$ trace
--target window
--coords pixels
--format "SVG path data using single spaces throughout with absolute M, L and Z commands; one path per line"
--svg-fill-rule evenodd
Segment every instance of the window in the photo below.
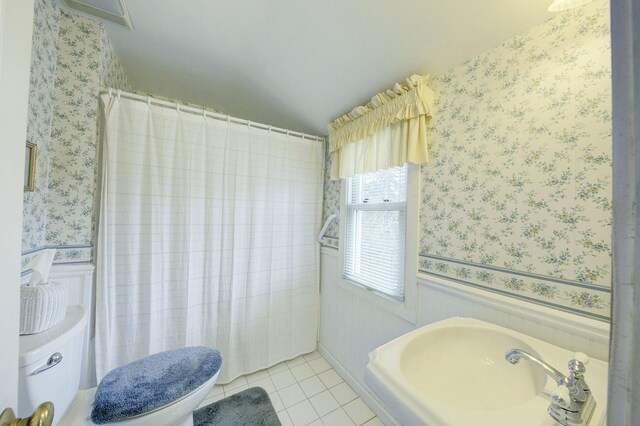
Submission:
M 347 191 L 345 205 L 346 209 L 344 267 L 344 278 L 399 301 L 404 301 L 405 242 L 407 209 L 407 181 L 408 169 L 406 165 L 402 167 L 393 168 L 372 173 L 353 176 L 347 179 L 346 186 Z

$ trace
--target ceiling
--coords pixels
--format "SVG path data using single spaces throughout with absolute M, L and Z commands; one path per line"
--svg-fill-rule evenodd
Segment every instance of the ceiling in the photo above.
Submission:
M 551 0 L 214 0 L 126 0 L 134 31 L 111 23 L 104 24 L 132 85 L 137 89 L 212 107 L 230 115 L 306 133 L 326 135 L 328 122 L 359 104 L 365 103 L 373 95 L 414 73 L 427 73 L 434 76 L 554 16 L 546 10 Z

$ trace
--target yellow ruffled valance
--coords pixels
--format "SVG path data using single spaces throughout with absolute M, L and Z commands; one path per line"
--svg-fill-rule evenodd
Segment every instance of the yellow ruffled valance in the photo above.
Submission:
M 430 117 L 433 109 L 434 92 L 427 86 L 429 76 L 412 75 L 402 84 L 397 82 L 393 88 L 376 94 L 367 105 L 356 107 L 350 112 L 336 119 L 329 124 L 330 149 L 331 153 L 350 142 L 364 138 L 397 122 L 414 118 L 420 115 L 426 115 Z
M 430 118 L 433 110 L 434 92 L 427 86 L 428 76 L 413 75 L 401 83 L 396 83 L 393 88 L 376 94 L 368 104 L 356 108 L 333 121 L 329 125 L 330 152 L 333 160 L 331 178 L 336 179 L 389 167 L 410 163 L 419 164 L 427 160 L 426 121 Z

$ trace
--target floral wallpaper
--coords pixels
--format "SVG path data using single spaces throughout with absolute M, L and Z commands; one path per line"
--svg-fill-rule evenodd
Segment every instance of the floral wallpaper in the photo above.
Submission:
M 422 204 L 420 222 L 420 266 L 422 270 L 468 283 L 604 318 L 609 317 L 611 270 L 611 158 L 612 140 L 610 42 L 608 1 L 597 2 L 566 12 L 434 79 L 431 85 L 436 93 L 436 113 L 432 125 L 432 160 L 422 167 Z
M 89 18 L 61 11 L 54 0 L 36 0 L 33 51 L 46 53 L 32 55 L 31 95 L 37 100 L 30 104 L 30 127 L 39 130 L 49 140 L 45 150 L 39 147 L 38 169 L 48 172 L 36 176 L 37 196 L 25 195 L 25 213 L 23 237 L 23 268 L 38 251 L 46 247 L 57 247 L 56 262 L 91 261 L 92 253 L 96 186 L 95 182 L 97 153 L 97 95 L 99 88 L 108 86 L 130 91 L 130 86 L 109 39 L 101 24 Z
M 51 132 L 53 113 L 53 99 L 52 95 L 55 78 L 57 51 L 57 38 L 59 23 L 59 11 L 53 0 L 36 0 L 34 6 L 34 18 L 33 35 L 27 132 L 27 140 L 37 145 L 35 187 L 33 192 L 25 192 L 23 199 L 24 210 L 23 215 L 23 225 L 22 250 L 28 250 L 45 245 L 46 219 L 47 214 L 46 209 L 48 197 L 49 162 L 51 152 Z
M 60 10 L 54 0 L 36 0 L 31 78 L 29 136 L 39 147 L 36 183 L 37 187 L 35 193 L 25 193 L 25 204 L 22 266 L 26 266 L 30 259 L 47 246 L 58 248 L 55 263 L 92 261 L 95 220 L 97 146 L 98 92 L 100 88 L 110 87 L 127 91 L 133 91 L 109 38 L 101 24 L 89 18 Z
M 598 0 L 583 7 L 561 13 L 548 21 L 432 79 L 431 85 L 436 94 L 436 111 L 431 122 L 431 160 L 421 167 L 421 196 L 419 248 L 421 271 L 472 286 L 604 320 L 609 319 L 611 271 L 611 157 L 612 141 L 610 39 L 608 1 Z M 326 187 L 325 210 L 334 208 L 340 189 L 334 185 Z
M 340 213 L 340 198 L 341 184 L 339 180 L 332 181 L 330 178 L 331 158 L 329 151 L 328 140 L 325 143 L 325 170 L 324 185 L 323 220 L 323 224 L 332 213 Z M 339 218 L 335 218 L 330 224 L 325 233 L 323 245 L 334 248 L 338 248 L 339 228 Z
M 71 243 L 89 245 L 92 241 L 92 223 L 94 184 L 94 167 L 96 159 L 97 109 L 97 89 L 99 85 L 101 27 L 88 18 L 62 12 L 58 43 L 58 61 L 54 94 L 53 150 L 51 160 L 51 172 L 49 187 L 47 242 L 52 245 L 63 245 Z

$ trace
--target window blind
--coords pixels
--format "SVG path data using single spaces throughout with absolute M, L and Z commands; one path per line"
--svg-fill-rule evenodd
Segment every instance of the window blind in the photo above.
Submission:
M 344 273 L 345 278 L 397 300 L 404 300 L 404 271 L 405 249 L 407 165 L 400 167 L 392 168 L 367 174 L 356 175 L 347 179 L 345 266 Z

